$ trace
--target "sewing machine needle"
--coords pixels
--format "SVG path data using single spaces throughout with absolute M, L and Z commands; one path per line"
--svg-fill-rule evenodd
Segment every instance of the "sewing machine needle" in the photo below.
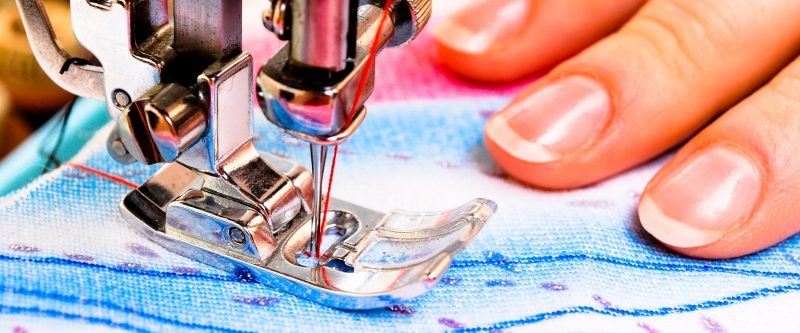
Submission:
M 322 206 L 322 194 L 323 178 L 328 147 L 324 145 L 311 143 L 310 146 L 313 181 L 312 216 L 312 227 L 310 245 L 310 251 L 312 259 L 319 259 L 320 255 L 318 251 L 320 245 L 316 243 L 321 238 L 319 237 L 323 231 L 321 230 Z

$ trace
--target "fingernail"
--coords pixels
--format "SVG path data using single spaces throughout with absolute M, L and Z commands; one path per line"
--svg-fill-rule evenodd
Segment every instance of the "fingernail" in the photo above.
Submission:
M 438 42 L 456 50 L 467 53 L 481 53 L 487 50 L 502 40 L 513 37 L 522 31 L 529 16 L 530 0 L 501 0 L 499 1 L 482 1 L 466 8 L 437 26 L 433 33 Z
M 604 129 L 611 115 L 610 98 L 604 87 L 592 79 L 582 76 L 569 76 L 556 81 L 514 101 L 490 120 L 486 127 L 486 134 L 492 141 L 505 151 L 520 160 L 535 163 L 545 163 L 560 160 L 563 156 L 574 152 L 585 146 Z
M 639 207 L 639 216 L 643 228 L 656 238 L 669 245 L 685 248 L 707 245 L 715 242 L 722 238 L 727 232 L 741 224 L 760 198 L 762 190 L 761 174 L 752 161 L 740 153 L 724 147 L 711 147 L 698 152 L 665 177 L 658 180 L 642 198 Z

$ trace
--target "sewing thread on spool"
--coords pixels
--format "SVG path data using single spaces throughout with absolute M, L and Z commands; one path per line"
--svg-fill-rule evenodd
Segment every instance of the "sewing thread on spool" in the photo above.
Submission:
M 373 64 L 380 44 L 380 38 L 383 28 L 388 17 L 393 0 L 387 0 L 384 6 L 380 20 L 380 22 L 367 59 L 366 69 L 362 73 L 351 110 L 348 116 L 347 122 L 350 123 L 355 115 L 356 109 L 366 84 L 369 73 L 374 68 Z M 326 193 L 323 212 L 323 217 L 321 221 L 320 230 L 317 235 L 316 245 L 317 249 L 317 253 L 319 253 L 327 219 L 327 215 L 329 207 L 330 197 L 337 157 L 340 145 L 336 144 L 334 148 L 329 177 Z

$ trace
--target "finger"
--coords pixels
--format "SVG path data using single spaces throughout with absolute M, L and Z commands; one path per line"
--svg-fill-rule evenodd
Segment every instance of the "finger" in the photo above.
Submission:
M 451 70 L 470 79 L 492 82 L 501 82 L 515 80 L 552 65 L 574 54 L 615 30 L 627 20 L 645 0 L 577 0 L 573 1 L 551 0 L 484 0 L 462 10 L 436 28 L 434 35 L 442 63 Z
M 800 2 L 789 0 L 763 1 L 735 0 L 725 1 L 655 0 L 647 3 L 637 15 L 619 31 L 559 66 L 491 118 L 485 129 L 486 145 L 500 166 L 512 175 L 529 184 L 549 188 L 573 188 L 599 181 L 656 156 L 694 133 L 712 118 L 761 85 L 790 60 L 800 44 L 800 22 L 794 13 L 800 12 Z
M 688 143 L 654 178 L 644 192 L 639 208 L 639 214 L 642 226 L 656 238 L 680 252 L 695 256 L 709 258 L 725 258 L 748 254 L 772 245 L 800 231 L 800 211 L 795 208 L 800 202 L 800 123 L 800 60 L 796 60 L 769 84 L 725 114 Z

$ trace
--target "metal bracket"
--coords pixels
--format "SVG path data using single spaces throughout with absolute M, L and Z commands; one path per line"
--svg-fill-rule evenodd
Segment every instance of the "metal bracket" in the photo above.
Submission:
M 140 231 L 156 242 L 170 250 L 233 273 L 247 276 L 278 289 L 333 307 L 345 309 L 365 309 L 385 307 L 416 297 L 427 291 L 440 279 L 455 255 L 469 243 L 497 208 L 490 200 L 477 199 L 453 210 L 433 213 L 394 212 L 385 214 L 333 198 L 323 243 L 323 254 L 318 264 L 307 256 L 311 230 L 310 215 L 303 213 L 296 216 L 278 229 L 271 229 L 257 209 L 241 196 L 226 190 L 217 177 L 197 173 L 177 163 L 173 163 L 164 167 L 143 185 L 126 196 L 121 205 L 122 214 Z M 307 170 L 298 165 L 264 153 L 262 158 L 290 181 L 281 186 L 287 189 L 297 188 L 296 183 L 310 177 Z

